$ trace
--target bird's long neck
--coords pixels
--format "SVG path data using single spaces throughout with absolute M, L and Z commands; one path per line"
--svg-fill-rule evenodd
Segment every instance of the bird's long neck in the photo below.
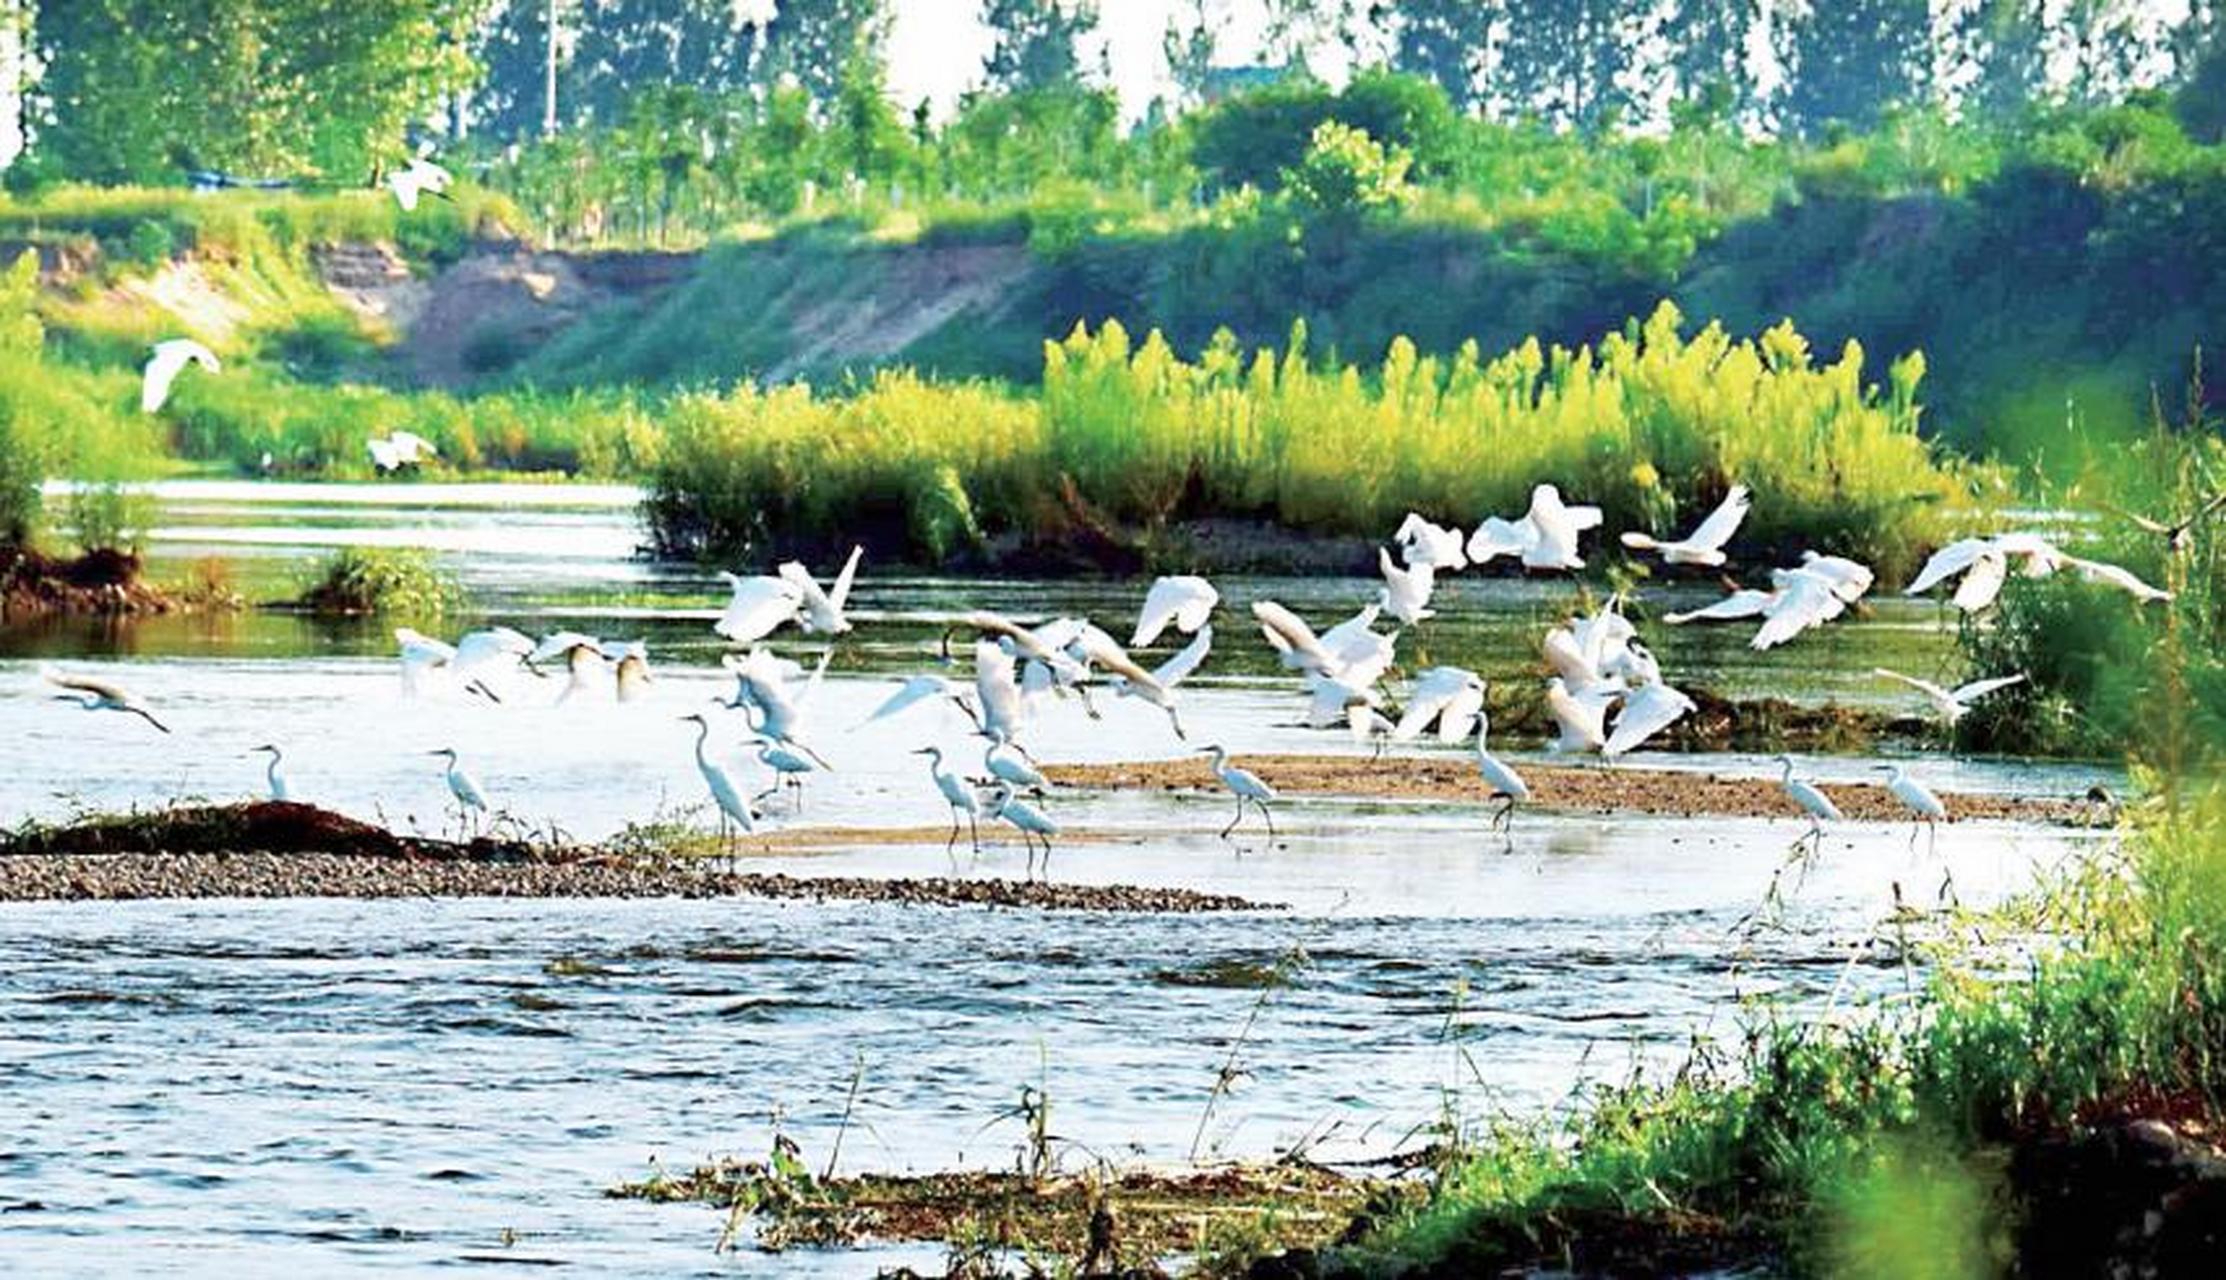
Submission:
M 280 784 L 281 754 L 274 750 L 271 754 L 266 771 L 268 781 L 275 790 Z
M 708 764 L 705 751 L 709 729 L 708 722 L 699 720 L 698 724 L 699 732 L 697 741 L 695 745 L 695 754 L 700 767 Z

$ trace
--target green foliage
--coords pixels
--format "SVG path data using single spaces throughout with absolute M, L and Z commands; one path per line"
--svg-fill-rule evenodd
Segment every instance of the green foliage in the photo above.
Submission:
M 1413 158 L 1401 148 L 1386 149 L 1361 130 L 1330 119 L 1315 128 L 1306 154 L 1297 167 L 1283 174 L 1283 187 L 1300 207 L 1315 218 L 1336 222 L 1394 213 L 1412 200 L 1415 193 L 1406 176 Z
M 1788 325 L 1741 343 L 1714 325 L 1687 339 L 1673 307 L 1590 348 L 1549 351 L 1533 342 L 1486 362 L 1471 343 L 1449 361 L 1424 356 L 1402 339 L 1373 370 L 1310 361 L 1302 325 L 1285 351 L 1244 352 L 1226 333 L 1187 363 L 1155 332 L 1135 347 L 1117 322 L 1045 345 L 1041 401 L 1020 402 L 975 384 L 932 383 L 907 373 L 886 373 L 848 395 L 821 399 L 800 388 L 685 397 L 675 409 L 648 516 L 665 550 L 698 555 L 755 554 L 774 541 L 835 539 L 852 530 L 884 550 L 940 558 L 951 541 L 917 536 L 939 522 L 921 504 L 963 509 L 981 532 L 1053 536 L 1076 514 L 1053 497 L 1066 484 L 1093 512 L 1139 530 L 1194 516 L 1253 516 L 1322 533 L 1380 533 L 1411 508 L 1461 522 L 1525 507 L 1531 484 L 1548 478 L 1606 508 L 1611 527 L 1702 508 L 1738 480 L 1769 496 L 1747 527 L 1763 543 L 1809 540 L 1900 570 L 1964 500 L 1965 482 L 1937 463 L 1916 433 L 1916 364 L 1897 365 L 1888 391 L 1863 386 L 1860 351 L 1818 367 Z
M 329 614 L 385 613 L 407 616 L 436 616 L 462 607 L 466 597 L 454 576 L 439 566 L 430 552 L 417 548 L 350 548 L 337 551 L 312 575 L 300 602 L 315 612 Z

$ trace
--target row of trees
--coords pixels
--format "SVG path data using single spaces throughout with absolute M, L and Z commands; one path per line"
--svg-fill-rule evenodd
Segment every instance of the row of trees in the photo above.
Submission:
M 703 117 L 692 148 L 713 164 L 724 138 L 755 124 L 791 128 L 799 111 L 820 127 L 849 120 L 863 181 L 882 177 L 901 135 L 930 127 L 862 94 L 886 95 L 879 69 L 894 0 L 354 0 L 342 6 L 311 0 L 0 0 L 11 38 L 34 12 L 30 58 L 1 58 L 0 74 L 16 88 L 30 70 L 33 158 L 40 171 L 95 181 L 164 180 L 195 166 L 353 181 L 404 151 L 413 127 L 495 145 L 586 127 L 621 128 L 674 112 Z M 1167 92 L 1151 119 L 1218 97 L 1219 61 L 1256 52 L 1268 65 L 1379 65 L 1435 82 L 1457 112 L 1601 130 L 1683 112 L 1791 134 L 1870 128 L 1893 103 L 2012 114 L 2044 99 L 2109 100 L 2159 78 L 2196 76 L 2226 28 L 2226 0 L 2192 0 L 2176 23 L 2136 0 L 1834 0 L 1791 6 L 1719 0 L 1183 0 L 1164 33 Z M 1057 149 L 1097 156 L 1097 142 L 1077 143 L 1077 114 L 1094 140 L 1106 90 L 1096 0 L 981 0 L 993 41 L 964 128 L 1023 128 L 1034 109 L 992 108 L 980 100 L 1021 94 L 1050 105 Z M 1265 16 L 1265 52 L 1220 49 L 1216 38 L 1244 5 Z

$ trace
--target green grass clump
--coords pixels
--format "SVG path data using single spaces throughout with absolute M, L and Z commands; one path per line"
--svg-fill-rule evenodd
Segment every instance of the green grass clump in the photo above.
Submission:
M 437 616 L 464 606 L 465 595 L 454 575 L 441 568 L 430 553 L 418 548 L 343 548 L 327 559 L 314 575 L 299 603 L 319 614 L 393 614 L 411 616 Z
M 1552 480 L 1574 499 L 1602 504 L 1611 528 L 1663 528 L 1689 521 L 1739 481 L 1760 495 L 1744 537 L 1749 546 L 1815 545 L 1866 558 L 1898 574 L 1967 501 L 1967 481 L 1916 435 L 1919 357 L 1895 363 L 1886 389 L 1864 385 L 1860 350 L 1819 366 L 1789 324 L 1742 342 L 1713 325 L 1688 338 L 1673 306 L 1588 348 L 1547 350 L 1534 341 L 1488 361 L 1470 343 L 1449 360 L 1423 356 L 1402 339 L 1374 369 L 1310 359 L 1301 325 L 1286 350 L 1245 352 L 1226 333 L 1188 362 L 1155 332 L 1136 345 L 1117 323 L 1045 344 L 1042 396 L 1030 402 L 978 385 L 887 372 L 845 394 L 819 399 L 803 389 L 688 396 L 676 408 L 648 517 L 665 550 L 732 557 L 779 538 L 819 539 L 854 529 L 887 552 L 937 559 L 951 547 L 945 528 L 1054 537 L 1083 511 L 1144 533 L 1191 516 L 1252 516 L 1311 533 L 1381 535 L 1411 509 L 1463 523 L 1525 509 L 1533 483 Z

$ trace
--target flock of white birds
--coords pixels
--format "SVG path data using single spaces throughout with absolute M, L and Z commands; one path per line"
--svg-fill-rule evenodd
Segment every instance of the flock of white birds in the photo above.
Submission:
M 959 707 L 983 743 L 979 773 L 955 771 L 935 744 L 918 748 L 951 819 L 949 849 L 964 827 L 978 850 L 982 820 L 1005 823 L 1046 860 L 1059 827 L 1042 806 L 1052 788 L 1022 740 L 1050 701 L 1073 697 L 1094 718 L 1093 688 L 1140 700 L 1164 712 L 1174 738 L 1185 741 L 1180 691 L 1211 653 L 1220 592 L 1201 576 L 1168 576 L 1151 584 L 1126 645 L 1085 617 L 1058 617 L 1028 624 L 984 610 L 952 617 L 941 644 L 942 663 L 955 669 L 954 637 L 972 633 L 971 680 L 930 673 L 905 678 L 858 727 L 888 720 L 922 704 Z M 1387 691 L 1401 630 L 1427 620 L 1438 576 L 1509 555 L 1539 573 L 1582 569 L 1579 536 L 1602 523 L 1599 508 L 1566 505 L 1552 484 L 1539 484 L 1523 518 L 1488 518 L 1470 535 L 1409 514 L 1378 559 L 1383 581 L 1373 601 L 1322 631 L 1274 600 L 1255 601 L 1249 612 L 1284 669 L 1297 675 L 1312 727 L 1345 726 L 1359 744 L 1408 743 L 1431 731 L 1448 746 L 1474 738 L 1477 768 L 1498 827 L 1532 794 L 1520 772 L 1490 750 L 1485 678 L 1460 666 L 1432 666 L 1412 676 L 1395 703 Z M 737 683 L 724 708 L 741 712 L 768 786 L 754 790 L 714 748 L 715 720 L 695 713 L 695 760 L 727 838 L 760 830 L 767 802 L 786 790 L 801 813 L 805 779 L 832 766 L 808 740 L 809 708 L 833 652 L 830 644 L 810 670 L 766 643 L 784 628 L 831 639 L 854 630 L 848 607 L 863 551 L 856 548 L 828 584 L 794 560 L 756 577 L 722 573 L 730 595 L 712 630 L 734 649 L 721 660 Z M 1693 699 L 1670 683 L 1617 597 L 1590 613 L 1571 616 L 1542 636 L 1543 701 L 1556 727 L 1549 751 L 1614 759 L 1638 748 L 1696 709 Z M 395 630 L 405 696 L 437 677 L 467 695 L 502 702 L 497 676 L 562 666 L 557 703 L 609 688 L 621 703 L 639 698 L 653 681 L 647 645 L 560 631 L 537 641 L 505 626 L 474 630 L 451 644 L 405 627 Z M 1871 570 L 1843 557 L 1805 553 L 1797 566 L 1770 571 L 1770 590 L 1739 589 L 1707 608 L 1663 617 L 1668 624 L 1761 617 L 1752 647 L 1766 650 L 1839 617 L 1873 586 Z M 2034 534 L 1955 541 L 1934 554 L 1906 590 L 1918 595 L 1960 576 L 1953 603 L 1970 611 L 1997 599 L 2013 560 L 2028 578 L 2068 568 L 2146 601 L 2170 598 L 2120 567 L 2071 556 Z M 1752 499 L 1736 485 L 1690 535 L 1672 542 L 1627 532 L 1621 543 L 1674 564 L 1719 567 Z M 1273 787 L 1232 762 L 1223 744 L 1197 746 L 1237 805 L 1224 839 L 1256 808 L 1274 840 Z M 1982 698 L 2024 681 L 2022 672 L 1976 680 L 1953 689 L 1880 668 L 1876 671 L 1919 692 L 1948 727 Z M 45 676 L 86 709 L 126 712 L 169 732 L 145 701 L 110 683 L 46 669 Z M 447 786 L 473 829 L 490 810 L 487 794 L 451 749 L 442 748 Z M 1782 757 L 1784 792 L 1815 824 L 1840 819 L 1839 810 Z M 1939 799 L 1895 767 L 1885 786 L 1921 823 L 1946 816 Z M 1170 630 L 1189 638 L 1152 668 L 1130 652 L 1157 645 Z M 265 743 L 270 794 L 288 799 L 280 748 Z

